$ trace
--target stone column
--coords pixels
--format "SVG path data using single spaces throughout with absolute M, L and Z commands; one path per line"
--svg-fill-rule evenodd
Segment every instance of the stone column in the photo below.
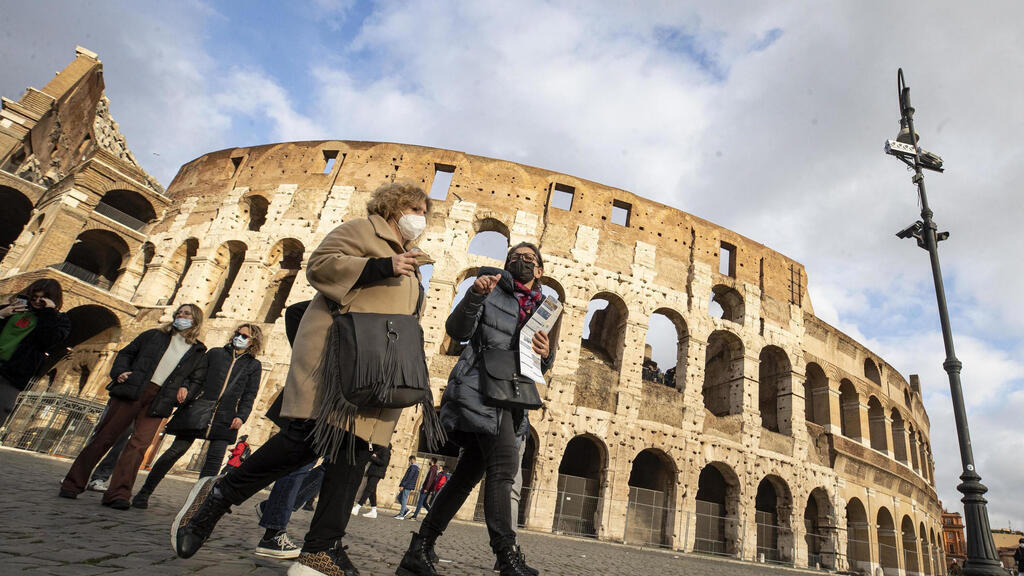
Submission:
M 151 264 L 142 278 L 131 300 L 136 306 L 156 306 L 160 300 L 169 298 L 172 293 L 180 275 L 180 271 L 175 271 L 161 262 L 157 264 Z
M 262 322 L 263 318 L 257 318 L 268 296 L 267 291 L 271 272 L 270 268 L 263 264 L 261 258 L 254 256 L 244 260 L 231 286 L 224 286 L 229 293 L 218 317 L 246 319 Z
M 206 313 L 213 302 L 213 297 L 216 287 L 221 280 L 226 270 L 226 266 L 221 266 L 210 256 L 204 255 L 195 257 L 175 297 L 172 307 L 176 307 L 186 303 L 195 303 Z
M 644 348 L 642 344 L 646 340 L 647 326 L 633 320 L 628 320 L 625 330 L 625 334 L 617 386 L 617 399 L 616 414 L 622 417 L 635 419 L 639 412 L 639 406 L 642 396 L 642 378 L 641 371 L 644 358 Z M 641 343 L 635 346 L 629 343 Z
M 629 487 L 628 483 L 631 470 L 631 463 L 632 455 L 627 453 L 628 447 L 622 447 L 610 458 L 609 469 L 604 476 L 606 484 L 602 492 L 603 499 L 601 521 L 597 528 L 598 537 L 603 540 L 623 541 L 626 533 L 629 496 Z
M 892 420 L 888 415 L 883 413 L 883 424 L 885 432 L 886 446 L 886 452 L 889 457 L 895 459 L 895 451 L 894 436 L 892 430 Z
M 840 392 L 838 388 L 838 384 L 829 379 L 825 400 L 827 401 L 828 419 L 829 423 L 825 430 L 835 435 L 841 435 L 842 407 L 840 400 Z
M 542 458 L 539 452 L 537 460 L 530 497 L 530 509 L 526 524 L 526 529 L 547 532 L 552 531 L 558 499 L 557 491 L 558 487 L 558 470 L 561 458 Z M 565 444 L 561 444 L 561 449 L 564 450 Z
M 867 404 L 859 401 L 857 407 L 858 411 L 857 415 L 860 425 L 860 436 L 857 440 L 870 449 L 870 423 Z

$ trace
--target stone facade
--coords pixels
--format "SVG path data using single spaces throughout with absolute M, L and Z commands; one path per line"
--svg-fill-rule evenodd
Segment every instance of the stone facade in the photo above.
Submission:
M 29 90 L 19 103 L 5 99 L 0 132 L 0 195 L 29 208 L 10 222 L 19 229 L 0 265 L 0 295 L 13 293 L 41 274 L 60 278 L 74 323 L 71 353 L 42 384 L 57 392 L 102 396 L 112 356 L 138 332 L 166 319 L 175 305 L 194 301 L 208 313 L 205 342 L 222 345 L 239 322 L 262 322 L 269 341 L 263 356 L 264 380 L 254 413 L 264 411 L 283 385 L 289 359 L 281 308 L 314 295 L 303 273 L 306 258 L 333 226 L 365 215 L 365 199 L 382 182 L 409 178 L 431 190 L 436 179 L 451 177 L 447 190 L 434 189 L 435 203 L 421 248 L 436 260 L 429 275 L 424 330 L 435 398 L 439 399 L 459 347 L 444 334 L 444 322 L 460 287 L 481 266 L 502 262 L 470 251 L 470 244 L 484 231 L 542 246 L 546 284 L 565 306 L 558 333 L 558 356 L 543 392 L 547 407 L 532 417 L 522 518 L 528 528 L 808 566 L 889 573 L 943 574 L 941 510 L 935 490 L 928 422 L 917 377 L 904 378 L 876 354 L 813 315 L 804 266 L 732 231 L 638 195 L 556 172 L 453 151 L 408 145 L 346 141 L 294 142 L 212 152 L 184 165 L 165 192 L 137 165 L 111 119 L 102 89 L 102 68 L 95 55 L 81 49 L 74 62 L 41 91 Z M 676 329 L 677 362 L 672 377 L 653 381 L 645 367 L 645 339 L 653 316 L 667 318 Z M 419 413 L 407 409 L 394 436 L 394 463 L 420 450 Z M 257 445 L 273 432 L 271 422 L 253 417 L 243 429 Z M 392 494 L 403 471 L 398 465 L 381 484 L 380 494 Z

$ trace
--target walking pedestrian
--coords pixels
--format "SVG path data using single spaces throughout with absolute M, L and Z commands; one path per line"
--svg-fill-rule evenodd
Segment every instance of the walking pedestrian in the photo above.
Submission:
M 450 475 L 444 468 L 443 463 L 438 463 L 438 471 L 437 478 L 435 481 L 434 488 L 430 498 L 426 506 L 428 512 L 433 506 L 437 496 L 441 489 L 445 486 Z
M 4 424 L 16 405 L 19 394 L 27 388 L 31 379 L 36 375 L 48 352 L 62 345 L 72 328 L 68 316 L 60 311 L 63 302 L 61 284 L 54 279 L 41 279 L 33 282 L 25 289 L 12 298 L 7 306 L 0 308 L 0 427 Z
M 158 328 L 145 331 L 117 354 L 110 373 L 112 381 L 107 387 L 109 395 L 107 416 L 100 421 L 94 438 L 79 453 L 62 484 L 59 495 L 65 498 L 75 498 L 84 491 L 89 474 L 128 426 L 134 421 L 132 436 L 117 462 L 102 501 L 103 505 L 126 511 L 131 505 L 129 498 L 143 458 L 163 419 L 169 416 L 175 407 L 185 401 L 190 392 L 196 391 L 203 385 L 206 369 L 204 344 L 198 340 L 204 315 L 195 304 L 184 304 L 175 311 L 173 322 Z
M 1017 570 L 1018 576 L 1024 576 L 1024 538 L 1020 538 L 1018 547 L 1014 553 L 1014 559 L 1017 565 Z
M 200 477 L 217 475 L 229 444 L 235 442 L 239 428 L 247 421 L 258 393 L 263 366 L 257 358 L 263 348 L 263 334 L 259 326 L 246 323 L 237 327 L 230 341 L 223 347 L 210 350 L 206 353 L 205 382 L 176 412 L 164 428 L 167 433 L 175 436 L 175 440 L 154 464 L 142 487 L 131 501 L 134 508 L 147 508 L 150 496 L 171 468 L 188 450 L 197 439 L 205 439 L 208 444 L 204 463 L 200 472 Z
M 396 497 L 396 501 L 400 506 L 400 511 L 393 517 L 397 519 L 404 519 L 409 512 L 408 499 L 411 492 L 415 490 L 419 475 L 419 467 L 416 463 L 416 459 L 415 455 L 411 455 L 408 460 L 409 464 L 399 484 L 399 491 Z
M 366 390 L 374 385 L 385 394 L 401 389 L 404 400 L 419 402 L 426 412 L 433 413 L 418 316 L 424 296 L 417 267 L 432 261 L 410 244 L 424 232 L 431 201 L 424 191 L 412 183 L 387 183 L 376 190 L 367 205 L 368 218 L 352 218 L 331 231 L 308 259 L 307 278 L 317 292 L 301 321 L 284 390 L 281 415 L 290 421 L 237 469 L 218 479 L 202 479 L 193 489 L 172 526 L 172 542 L 178 557 L 189 558 L 198 551 L 225 513 L 277 479 L 323 456 L 328 463 L 315 511 L 299 557 L 289 570 L 289 576 L 326 574 L 351 576 L 359 574 L 341 544 L 372 445 L 389 443 L 402 408 L 359 407 L 343 395 L 344 388 Z M 428 443 L 444 439 L 436 419 L 428 427 Z M 355 333 L 354 324 L 380 320 L 373 332 Z M 355 340 L 380 343 L 358 350 Z M 399 337 L 409 344 L 391 346 Z M 383 377 L 393 371 L 394 379 Z
M 520 446 L 529 432 L 528 410 L 488 406 L 481 385 L 481 351 L 518 351 L 519 331 L 542 301 L 539 280 L 543 274 L 543 262 L 539 249 L 530 243 L 520 243 L 509 251 L 504 270 L 483 267 L 472 287 L 451 313 L 446 323 L 446 331 L 456 341 L 469 341 L 452 371 L 441 402 L 441 417 L 449 438 L 461 447 L 460 457 L 454 472 L 413 537 L 396 573 L 400 576 L 436 576 L 434 545 L 484 474 L 487 478 L 484 489 L 485 517 L 491 547 L 497 558 L 502 576 L 530 576 L 532 572 L 517 545 L 511 514 L 511 491 L 520 461 Z M 542 370 L 547 371 L 554 361 L 554 347 L 545 332 L 538 330 L 532 341 L 532 351 L 540 356 Z
M 86 490 L 101 492 L 105 492 L 108 488 L 108 483 L 116 463 L 128 442 L 134 427 L 134 420 L 124 432 L 123 432 L 93 471 L 89 479 Z M 100 420 L 104 418 L 109 410 L 109 406 L 107 406 L 101 415 Z M 96 431 L 94 430 L 89 439 L 90 443 L 95 436 Z
M 425 479 L 422 484 L 416 508 L 412 515 L 408 519 L 413 520 L 417 519 L 419 511 L 426 505 L 428 499 L 433 493 L 434 485 L 436 481 L 438 471 L 437 458 L 431 458 L 429 468 Z M 427 509 L 429 513 L 429 505 Z
M 380 480 L 385 476 L 390 460 L 392 445 L 388 444 L 387 446 L 375 445 L 371 454 L 366 473 L 366 483 L 362 495 L 352 510 L 353 515 L 359 514 L 363 504 L 369 502 L 370 510 L 362 516 L 369 518 L 377 518 L 377 486 Z

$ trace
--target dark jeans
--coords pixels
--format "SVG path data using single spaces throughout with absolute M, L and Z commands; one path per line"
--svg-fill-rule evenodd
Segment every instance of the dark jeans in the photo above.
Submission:
M 421 509 L 426 508 L 429 513 L 431 505 L 427 503 L 429 498 L 432 494 L 432 492 L 423 492 L 421 491 L 419 495 L 417 505 L 415 510 L 412 515 L 412 518 L 416 518 Z
M 514 545 L 516 536 L 512 526 L 511 511 L 511 489 L 519 462 L 513 420 L 508 410 L 500 412 L 499 431 L 497 436 L 477 435 L 463 446 L 456 468 L 442 490 L 438 494 L 433 505 L 421 525 L 420 534 L 428 538 L 439 538 L 485 473 L 487 477 L 484 488 L 485 518 L 492 549 L 496 553 L 507 546 Z
M 381 478 L 377 477 L 367 477 L 365 487 L 362 495 L 359 500 L 359 503 L 361 507 L 368 499 L 371 506 L 375 508 L 377 505 L 377 498 L 376 494 L 377 486 Z
M 152 493 L 172 467 L 188 450 L 197 438 L 187 436 L 177 436 L 172 444 L 158 459 L 154 464 L 143 486 L 140 491 Z M 199 477 L 216 476 L 228 445 L 228 441 L 212 440 L 209 445 L 204 463 Z
M 325 468 L 324 464 L 313 469 L 311 462 L 292 473 L 276 481 L 271 492 L 262 509 L 262 514 L 259 525 L 265 529 L 285 530 L 290 520 L 292 513 L 300 508 L 304 503 L 317 495 L 321 489 Z
M 217 485 L 224 499 L 237 506 L 273 482 L 316 460 L 318 454 L 313 450 L 310 435 L 314 422 L 290 420 L 286 427 L 272 437 L 238 467 L 230 471 Z M 370 455 L 368 443 L 358 438 L 354 439 L 354 454 L 349 452 L 347 437 L 333 462 L 325 464 L 324 477 L 316 509 L 304 541 L 303 552 L 314 553 L 331 549 L 344 535 L 359 485 Z

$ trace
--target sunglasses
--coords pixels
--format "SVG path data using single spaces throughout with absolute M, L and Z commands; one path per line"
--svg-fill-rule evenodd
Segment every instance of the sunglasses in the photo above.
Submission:
M 536 264 L 538 261 L 537 257 L 531 253 L 514 253 L 509 256 L 509 262 L 514 262 L 522 260 L 522 261 L 533 264 Z

